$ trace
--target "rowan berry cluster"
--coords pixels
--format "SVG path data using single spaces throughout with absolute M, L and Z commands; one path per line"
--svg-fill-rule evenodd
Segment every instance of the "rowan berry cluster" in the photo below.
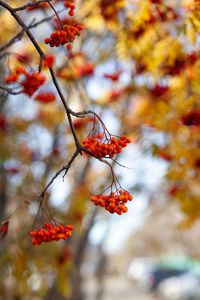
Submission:
M 64 4 L 65 7 L 68 8 L 69 8 L 68 14 L 70 15 L 68 16 L 73 16 L 74 14 L 75 5 L 74 4 L 74 0 L 66 0 Z
M 46 80 L 45 76 L 37 72 L 38 73 L 33 73 L 31 74 L 27 73 L 25 74 L 26 78 L 21 82 L 21 84 L 23 87 L 23 88 L 22 92 L 28 94 L 26 95 L 32 96 L 45 81 Z
M 106 157 L 113 158 L 115 154 L 116 154 L 120 153 L 122 148 L 127 146 L 127 144 L 131 142 L 130 139 L 127 138 L 126 135 L 124 135 L 117 140 L 115 137 L 110 138 L 109 141 L 107 138 L 105 142 L 101 142 L 103 137 L 101 133 L 98 133 L 96 137 L 97 138 L 89 136 L 88 139 L 83 140 L 83 142 L 84 148 L 88 150 L 93 153 L 95 157 L 99 158 L 103 158 Z
M 45 38 L 44 42 L 50 45 L 50 47 L 58 47 L 61 45 L 63 45 L 74 41 L 76 36 L 80 36 L 82 29 L 83 31 L 83 27 L 81 24 L 77 24 L 71 25 L 66 24 L 63 26 L 63 30 L 57 30 L 51 34 L 50 38 Z
M 52 67 L 54 63 L 55 58 L 53 54 L 47 54 L 43 61 L 43 66 L 46 67 Z
M 127 212 L 128 210 L 128 209 L 125 204 L 127 201 L 131 201 L 133 199 L 132 195 L 130 195 L 128 191 L 125 191 L 119 190 L 119 194 L 114 194 L 114 192 L 113 192 L 109 195 L 101 195 L 91 196 L 90 200 L 97 206 L 105 207 L 105 209 L 111 213 L 111 214 L 116 213 L 119 215 L 123 215 L 122 214 Z
M 34 100 L 39 101 L 45 103 L 50 103 L 55 101 L 56 99 L 56 97 L 54 93 L 50 92 L 43 93 L 45 92 L 41 92 L 37 94 L 34 98 Z
M 45 76 L 40 73 L 41 72 L 36 72 L 28 73 L 24 68 L 18 67 L 17 67 L 14 74 L 9 75 L 5 78 L 5 82 L 8 83 L 10 83 L 17 82 L 18 78 L 22 75 L 26 76 L 25 77 L 25 79 L 18 83 L 23 87 L 22 92 L 30 96 L 32 96 L 46 80 Z
M 59 225 L 45 224 L 44 227 L 39 229 L 35 231 L 30 232 L 30 236 L 32 237 L 32 244 L 35 245 L 41 245 L 42 242 L 45 242 L 58 241 L 62 239 L 66 240 L 67 238 L 67 237 L 71 236 L 71 231 L 73 230 L 73 226 L 71 225 L 65 225 L 67 226 Z

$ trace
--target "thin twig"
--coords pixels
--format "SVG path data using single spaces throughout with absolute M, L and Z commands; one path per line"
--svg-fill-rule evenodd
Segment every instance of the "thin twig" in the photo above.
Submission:
M 79 154 L 79 150 L 77 149 L 71 158 L 69 162 L 65 165 L 58 171 L 56 173 L 45 187 L 39 196 L 40 200 L 39 207 L 32 227 L 34 228 L 38 217 L 40 212 L 41 207 L 45 200 L 45 194 L 47 190 L 52 184 L 57 177 L 65 170 L 65 175 L 66 175 L 72 163 Z
M 24 29 L 22 29 L 22 30 L 11 38 L 6 44 L 1 47 L 0 48 L 0 52 L 4 51 L 5 49 L 9 47 L 15 42 L 16 42 L 16 41 L 21 39 L 24 33 Z
M 61 31 L 63 27 L 58 14 L 56 10 L 50 2 L 51 1 L 47 1 L 50 6 L 54 12 L 56 16 L 60 26 Z
M 0 84 L 0 89 L 4 90 L 8 92 L 8 94 L 14 95 L 18 95 L 22 93 L 22 90 L 17 92 L 14 92 L 13 90 L 6 87 Z
M 58 171 L 56 173 L 49 182 L 43 190 L 39 196 L 40 197 L 43 199 L 45 194 L 47 190 L 54 181 L 60 174 L 61 173 L 64 171 L 65 171 L 65 175 L 66 175 L 72 163 L 79 154 L 79 150 L 77 149 L 74 153 L 69 162 L 65 165 Z
M 6 44 L 1 47 L 0 48 L 0 52 L 4 51 L 4 50 L 12 45 L 15 41 L 20 40 L 25 32 L 25 31 L 23 28 L 22 30 L 11 38 Z M 32 23 L 34 22 L 32 20 L 31 24 L 27 27 L 30 29 L 31 29 L 38 26 L 38 25 L 42 25 L 41 24 L 50 20 L 55 16 L 55 13 L 53 14 L 49 17 L 43 19 L 37 22 Z M 56 13 L 58 14 L 64 11 L 65 9 L 65 8 L 60 10 Z
M 121 164 L 117 161 L 114 159 L 110 157 L 108 157 L 106 158 L 110 159 L 115 163 L 121 167 L 132 170 L 136 169 L 135 168 L 131 168 Z

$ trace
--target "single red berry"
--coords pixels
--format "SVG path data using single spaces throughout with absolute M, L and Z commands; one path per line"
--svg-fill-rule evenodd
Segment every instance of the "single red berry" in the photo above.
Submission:
M 69 52 L 72 48 L 71 44 L 67 44 L 66 48 Z
M 50 42 L 50 38 L 45 38 L 44 42 L 47 44 L 51 43 Z

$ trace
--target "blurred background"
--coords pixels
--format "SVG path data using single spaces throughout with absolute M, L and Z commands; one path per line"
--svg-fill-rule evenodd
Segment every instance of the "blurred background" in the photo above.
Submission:
M 43 40 L 58 28 L 58 21 L 49 5 L 20 11 L 19 15 L 27 25 L 33 24 L 32 33 L 44 51 L 55 55 L 54 70 L 70 107 L 76 112 L 91 108 L 100 115 L 110 133 L 119 136 L 125 134 L 133 141 L 117 157 L 117 163 L 110 161 L 122 187 L 130 192 L 134 198 L 128 205 L 128 213 L 121 215 L 112 215 L 100 207 L 96 207 L 90 200 L 90 196 L 99 194 L 110 184 L 111 178 L 110 170 L 106 164 L 84 155 L 77 158 L 64 178 L 62 173 L 49 189 L 45 201 L 58 223 L 75 225 L 72 236 L 66 241 L 48 243 L 40 246 L 32 246 L 29 233 L 32 229 L 39 205 L 38 195 L 56 172 L 69 161 L 76 147 L 63 108 L 47 69 L 42 68 L 48 82 L 40 88 L 44 93 L 50 91 L 57 96 L 51 103 L 37 98 L 37 92 L 31 98 L 24 94 L 10 95 L 0 89 L 0 222 L 7 220 L 10 215 L 8 236 L 0 242 L 0 300 L 116 300 L 143 299 L 200 300 L 200 256 L 199 243 L 200 185 L 200 86 L 199 29 L 200 5 L 198 1 L 130 0 L 89 0 L 75 1 L 76 6 L 75 15 L 70 18 L 63 8 L 63 1 L 53 0 L 52 4 L 58 13 L 62 24 L 83 24 L 85 30 L 74 41 L 70 52 L 64 47 L 50 48 Z M 9 13 L 0 6 L 0 83 L 5 85 L 5 78 L 19 66 L 31 71 L 38 71 L 39 57 L 25 33 L 19 39 L 11 40 L 22 30 Z M 87 137 L 93 125 L 93 120 L 89 114 L 83 119 L 74 118 L 73 123 L 80 142 Z M 41 227 L 44 221 L 51 221 L 48 212 L 43 211 L 44 215 L 39 214 L 33 229 Z M 29 3 L 21 0 L 16 1 L 8 0 L 9 5 L 16 7 Z M 19 86 L 17 82 L 8 86 L 14 90 Z M 97 130 L 102 131 L 98 123 Z

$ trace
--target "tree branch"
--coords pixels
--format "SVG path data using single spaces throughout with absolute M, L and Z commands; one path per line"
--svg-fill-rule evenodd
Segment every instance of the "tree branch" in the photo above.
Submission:
M 18 15 L 13 8 L 1 0 L 0 1 L 0 6 L 2 6 L 10 12 L 10 13 L 15 19 L 20 26 L 21 26 L 28 36 L 30 40 L 36 49 L 38 53 L 40 56 L 40 61 L 39 72 L 41 68 L 41 62 L 44 57 L 45 57 L 45 53 L 42 50 L 39 45 L 30 31 L 28 27 Z M 67 116 L 70 126 L 76 145 L 76 146 L 80 154 L 81 152 L 81 146 L 75 131 L 73 124 L 72 119 L 70 114 L 73 112 L 68 106 L 66 102 L 63 94 L 61 90 L 56 77 L 54 71 L 52 67 L 49 67 L 49 70 L 54 84 L 62 102 L 64 106 Z
M 14 95 L 18 95 L 22 93 L 22 90 L 17 92 L 14 92 L 13 90 L 6 87 L 0 84 L 0 89 L 4 90 L 8 92 L 8 94 Z
M 0 48 L 0 52 L 4 51 L 5 49 L 9 47 L 16 41 L 21 39 L 24 33 L 24 29 L 23 28 L 20 32 L 15 35 L 5 44 L 1 47 Z
M 54 181 L 58 176 L 59 175 L 64 171 L 65 171 L 65 175 L 66 175 L 72 163 L 79 154 L 79 150 L 77 149 L 74 153 L 69 162 L 65 165 L 58 171 L 56 173 L 52 178 L 48 184 L 46 186 L 39 196 L 40 197 L 41 197 L 43 201 L 44 197 L 44 196 L 47 190 Z
M 30 7 L 33 7 L 38 5 L 42 3 L 46 3 L 45 2 L 47 3 L 52 1 L 54 0 L 41 0 L 39 1 L 35 1 L 35 3 L 30 3 L 23 6 L 17 8 L 13 8 L 13 9 L 15 12 L 24 10 Z

